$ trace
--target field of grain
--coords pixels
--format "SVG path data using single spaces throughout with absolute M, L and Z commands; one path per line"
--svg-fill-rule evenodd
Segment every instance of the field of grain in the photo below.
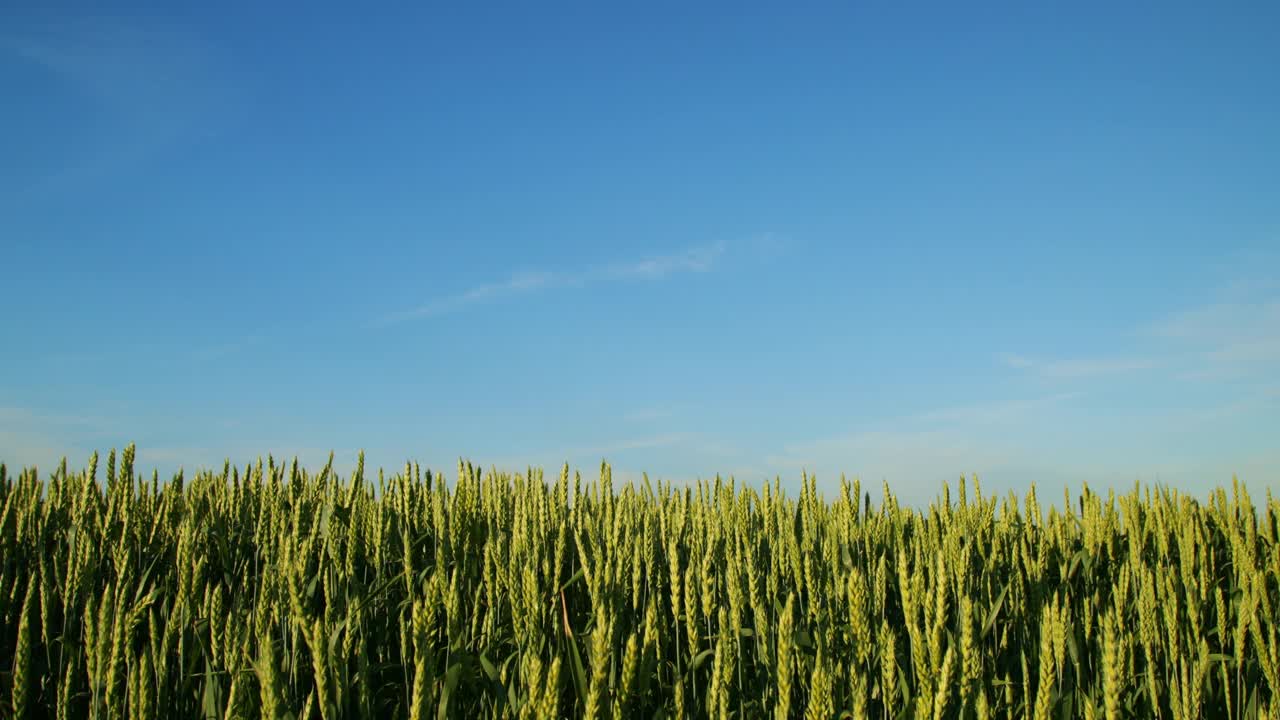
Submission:
M 693 486 L 613 483 L 607 465 L 587 480 L 574 473 L 504 475 L 462 465 L 449 477 L 407 466 L 397 474 L 366 477 L 362 464 L 350 477 L 270 460 L 169 481 L 136 476 L 132 446 L 82 470 L 0 471 L 0 716 L 28 718 L 656 718 L 1124 718 L 1274 718 L 1280 706 L 1280 642 L 1276 622 L 1280 565 L 1276 501 L 1257 507 L 1239 483 L 1197 499 L 1166 489 L 1135 487 L 1127 494 L 1039 497 L 1031 485 L 1023 498 L 984 496 L 976 480 L 963 480 L 924 512 L 901 507 L 885 486 L 872 494 L 850 481 L 824 497 L 811 477 L 790 498 L 775 483 L 749 487 L 719 478 Z

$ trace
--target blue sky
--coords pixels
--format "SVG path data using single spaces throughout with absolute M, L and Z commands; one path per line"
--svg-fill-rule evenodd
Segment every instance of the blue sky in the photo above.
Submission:
M 779 474 L 794 487 L 804 469 L 832 488 L 842 470 L 878 489 L 883 478 L 910 503 L 933 497 L 942 480 L 977 471 L 988 489 L 1165 482 L 1198 493 L 1237 474 L 1253 489 L 1280 484 L 1280 81 L 1280 9 L 1273 3 L 1047 7 L 843 5 L 784 10 L 704 3 L 391 9 L 310 8 L 304 15 L 265 3 L 24 4 L 0 9 L 0 226 L 5 300 L 0 305 L 0 459 L 42 465 L 135 441 L 143 464 L 166 472 L 277 453 L 318 465 L 332 448 L 348 467 L 361 447 L 372 463 L 394 469 L 408 458 L 451 469 L 459 456 L 504 467 L 614 464 L 618 472 L 682 479 L 725 473 L 753 483 Z

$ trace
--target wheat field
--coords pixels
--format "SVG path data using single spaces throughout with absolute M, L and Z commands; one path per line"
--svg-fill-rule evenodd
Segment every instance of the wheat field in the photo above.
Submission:
M 1124 495 L 1064 494 L 1045 504 L 1030 485 L 1023 498 L 983 496 L 977 479 L 961 479 L 924 511 L 902 507 L 884 486 L 874 502 L 857 481 L 843 481 L 826 497 L 810 476 L 790 498 L 776 481 L 755 487 L 717 478 L 692 485 L 613 483 L 607 464 L 595 476 L 490 473 L 461 462 L 453 478 L 407 465 L 397 474 L 365 477 L 363 456 L 351 476 L 267 460 L 188 477 L 138 477 L 133 446 L 79 470 L 0 469 L 0 718 L 658 718 L 1168 718 L 1272 718 L 1280 711 L 1280 641 L 1275 624 L 1280 563 L 1276 501 L 1258 507 L 1237 481 L 1200 499 L 1170 489 L 1135 486 Z

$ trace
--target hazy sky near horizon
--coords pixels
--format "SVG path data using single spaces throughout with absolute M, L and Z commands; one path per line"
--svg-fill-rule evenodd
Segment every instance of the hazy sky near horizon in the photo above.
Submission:
M 273 453 L 319 466 L 331 449 L 348 468 L 361 447 L 372 465 L 395 469 L 408 458 L 449 470 L 460 456 L 505 468 L 614 465 L 617 473 L 684 479 L 724 473 L 753 484 L 778 474 L 795 488 L 804 469 L 832 488 L 841 471 L 920 502 L 963 473 L 979 473 L 986 488 L 1126 486 L 1139 479 L 1201 492 L 1238 474 L 1257 493 L 1280 482 L 1280 4 L 1074 3 L 1065 7 L 971 4 L 774 7 L 677 3 L 388 8 L 310 6 L 305 14 L 263 3 L 53 3 L 6 3 L 0 14 L 0 261 L 5 289 L 0 311 L 0 461 L 41 466 L 136 441 L 143 468 L 211 467 Z

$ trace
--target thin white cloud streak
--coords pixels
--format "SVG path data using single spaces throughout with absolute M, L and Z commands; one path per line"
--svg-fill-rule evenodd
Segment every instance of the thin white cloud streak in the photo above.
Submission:
M 1078 358 L 1043 361 L 1016 354 L 1004 354 L 997 356 L 999 361 L 1007 367 L 1017 370 L 1030 372 L 1052 379 L 1073 379 L 1111 375 L 1150 369 L 1158 365 L 1154 359 L 1140 357 L 1114 357 Z
M 162 477 L 180 469 L 188 473 L 206 470 L 220 471 L 226 463 L 242 469 L 247 465 L 256 464 L 260 458 L 265 463 L 268 457 L 273 458 L 277 466 L 291 464 L 294 458 L 298 459 L 299 466 L 310 472 L 317 472 L 323 468 L 332 453 L 334 458 L 334 471 L 342 473 L 355 466 L 360 450 L 352 448 L 299 447 L 280 444 L 269 444 L 260 446 L 237 445 L 229 452 L 201 446 L 159 446 L 141 445 L 137 447 L 137 465 L 141 471 L 149 473 L 153 467 L 160 470 Z M 366 477 L 376 474 L 378 465 L 366 462 Z M 389 469 L 395 471 L 396 465 L 392 464 Z
M 13 61 L 17 70 L 37 73 L 45 84 L 55 90 L 63 87 L 85 103 L 78 119 L 83 126 L 65 153 L 52 155 L 48 164 L 29 177 L 20 192 L 27 195 L 62 190 L 85 181 L 100 180 L 120 170 L 134 168 L 174 145 L 222 125 L 240 108 L 235 96 L 219 78 L 199 37 L 176 26 L 132 25 L 99 19 L 81 19 L 36 27 L 10 27 L 0 37 L 0 57 Z
M 461 293 L 434 300 L 412 310 L 391 315 L 383 319 L 382 324 L 389 324 L 408 320 L 434 317 L 460 311 L 470 306 L 506 296 L 533 291 L 564 283 L 564 277 L 552 273 L 536 272 L 515 274 L 505 281 L 478 285 Z
M 1214 340 L 1227 343 L 1256 338 L 1263 335 L 1272 336 L 1280 327 L 1280 299 L 1272 298 L 1264 301 L 1248 302 L 1216 303 L 1176 313 L 1155 324 L 1152 329 L 1155 334 L 1170 338 L 1194 340 Z
M 602 274 L 609 277 L 624 278 L 658 279 L 675 273 L 702 272 L 710 271 L 727 249 L 726 243 L 722 241 L 708 246 L 692 248 L 680 253 L 650 258 L 631 263 L 609 266 Z M 596 273 L 587 273 L 588 278 Z
M 635 261 L 611 264 L 573 272 L 560 272 L 538 271 L 514 273 L 506 280 L 478 285 L 462 292 L 434 300 L 413 309 L 388 315 L 380 319 L 377 325 L 387 325 L 417 319 L 437 317 L 462 311 L 476 305 L 518 295 L 556 288 L 578 287 L 612 280 L 621 281 L 653 281 L 677 274 L 707 272 L 713 269 L 727 249 L 727 243 L 722 242 L 691 248 L 679 253 L 651 257 Z
M 565 463 L 591 477 L 602 458 L 613 465 L 615 480 L 628 476 L 621 467 L 648 469 L 650 477 L 683 481 L 720 474 L 751 485 L 778 476 L 791 488 L 804 470 L 817 475 L 821 487 L 833 489 L 842 472 L 875 483 L 884 478 L 906 503 L 927 504 L 945 481 L 954 482 L 961 473 L 989 474 L 1036 463 L 1034 452 L 1002 438 L 1010 427 L 1057 412 L 1082 393 L 1070 392 L 1026 399 L 939 408 L 873 423 L 865 429 L 767 447 L 732 445 L 700 433 L 672 433 L 637 437 L 590 447 L 571 447 L 495 459 L 485 464 L 519 472 L 529 465 L 551 471 Z
M 928 430 L 900 430 L 878 429 L 850 433 L 843 435 L 787 445 L 780 453 L 766 455 L 764 465 L 788 472 L 799 472 L 799 468 L 820 472 L 885 473 L 887 477 L 907 480 L 935 476 L 950 477 L 962 472 L 1008 459 L 1007 451 L 983 446 L 948 429 Z
M 8 426 L 27 429 L 57 427 L 63 428 L 74 427 L 83 432 L 100 433 L 109 431 L 119 424 L 119 420 L 112 420 L 106 417 L 77 414 L 68 414 L 41 412 L 29 408 L 10 406 L 0 406 L 0 427 Z
M 111 435 L 111 428 L 119 425 L 103 418 L 44 412 L 21 407 L 6 406 L 0 408 L 0 462 L 8 465 L 10 469 L 38 466 L 43 474 L 54 469 L 65 458 L 72 469 L 82 467 L 92 453 L 95 439 L 100 440 Z
M 1174 314 L 1148 328 L 1150 335 L 1173 344 L 1174 348 L 1188 357 L 1183 364 L 1189 366 L 1179 375 L 1180 379 L 1206 381 L 1253 378 L 1274 381 L 1279 376 L 1276 369 L 1280 366 L 1280 298 L 1270 297 L 1265 299 L 1212 304 Z
M 1236 280 L 1220 293 L 1226 300 L 1169 313 L 1152 323 L 1135 329 L 1136 338 L 1145 346 L 1139 355 L 1052 359 L 1042 359 L 1014 353 L 998 354 L 997 361 L 1008 368 L 1050 379 L 1078 379 L 1130 373 L 1159 367 L 1170 370 L 1175 379 L 1201 381 L 1244 380 L 1275 381 L 1280 363 L 1280 298 L 1274 294 L 1275 281 Z
M 137 442 L 136 467 L 139 473 L 149 476 L 154 468 L 164 479 L 182 467 L 189 473 L 201 470 L 221 470 L 226 459 L 239 468 L 271 453 L 279 463 L 287 463 L 296 455 L 301 465 L 316 471 L 325 464 L 330 450 L 318 447 L 303 447 L 277 442 L 251 443 L 238 440 L 220 448 L 198 445 L 155 444 L 132 437 L 125 434 L 141 427 L 136 420 L 123 417 L 110 418 L 87 415 L 72 415 L 15 406 L 0 406 L 0 462 L 14 468 L 36 465 L 44 472 L 55 468 L 65 456 L 70 468 L 82 469 L 94 451 L 104 457 L 113 449 L 119 451 L 130 442 Z M 335 446 L 335 468 L 354 467 L 359 450 Z
M 681 433 L 670 433 L 661 435 L 629 439 L 591 448 L 580 449 L 569 451 L 575 455 L 598 455 L 603 456 L 624 451 L 665 447 L 680 443 L 688 439 L 688 435 Z
M 200 446 L 175 446 L 143 444 L 136 444 L 135 470 L 141 475 L 148 476 L 155 470 L 165 480 L 181 468 L 188 475 L 205 470 L 220 471 L 226 462 L 241 469 L 272 456 L 277 465 L 288 465 L 296 456 L 300 466 L 310 471 L 318 471 L 326 464 L 331 450 L 323 448 L 290 446 L 279 444 L 256 446 L 236 446 L 229 451 Z M 65 458 L 70 469 L 83 469 L 95 451 L 104 459 L 108 452 L 122 450 L 126 443 L 71 443 L 61 437 L 38 430 L 30 432 L 12 430 L 0 427 L 0 463 L 6 463 L 10 468 L 38 466 L 43 474 L 54 469 Z M 344 474 L 357 463 L 359 449 L 335 448 L 334 453 L 334 470 Z M 365 476 L 376 475 L 378 465 L 368 461 Z M 388 468 L 393 471 L 398 467 L 394 461 Z
M 621 419 L 628 422 L 637 423 L 645 423 L 663 420 L 670 418 L 677 414 L 678 410 L 677 406 L 659 406 L 655 407 L 639 408 L 628 412 L 622 415 Z
M 894 493 L 906 503 L 921 505 L 930 501 L 946 481 L 954 483 L 961 474 L 991 475 L 1021 464 L 1032 464 L 1035 460 L 1030 450 L 1004 438 L 1009 428 L 1052 414 L 1080 393 L 1061 393 L 1042 397 L 951 407 L 943 407 L 873 423 L 864 429 L 784 445 L 781 449 L 764 454 L 754 475 L 779 475 L 788 479 L 804 470 L 817 475 L 819 485 L 832 490 L 841 474 L 863 478 L 865 488 L 886 479 Z
M 1025 452 L 1014 446 L 989 438 L 975 436 L 964 430 L 949 427 L 932 430 L 902 429 L 875 429 L 789 445 L 778 453 L 765 456 L 761 465 L 769 470 L 764 476 L 780 476 L 786 485 L 798 480 L 802 469 L 816 478 L 819 487 L 831 492 L 838 488 L 839 477 L 860 478 L 864 489 L 877 496 L 881 481 L 887 482 L 891 491 L 904 504 L 923 507 L 940 493 L 943 481 L 954 484 L 961 474 L 971 476 L 989 476 L 1025 459 Z
M 657 435 L 628 438 L 593 446 L 566 447 L 561 449 L 536 451 L 519 457 L 496 457 L 485 464 L 508 470 L 530 466 L 541 467 L 545 470 L 560 467 L 567 462 L 571 468 L 581 468 L 581 463 L 586 463 L 587 467 L 598 466 L 599 460 L 609 460 L 611 456 L 631 451 L 672 447 L 689 441 L 691 436 L 684 433 L 667 433 Z
M 161 357 L 171 358 L 173 362 L 191 363 L 203 363 L 221 360 L 264 346 L 268 341 L 265 335 L 251 335 L 210 344 L 176 346 L 172 343 L 144 341 L 106 347 L 102 346 L 51 353 L 45 356 L 47 362 L 74 365 L 79 369 L 85 366 L 104 365 L 129 359 L 136 356 Z
M 1039 398 L 975 404 L 971 405 L 936 409 L 917 414 L 907 419 L 911 423 L 931 423 L 964 425 L 989 424 L 1012 421 L 1038 410 L 1061 404 L 1082 396 L 1081 392 L 1067 392 Z

